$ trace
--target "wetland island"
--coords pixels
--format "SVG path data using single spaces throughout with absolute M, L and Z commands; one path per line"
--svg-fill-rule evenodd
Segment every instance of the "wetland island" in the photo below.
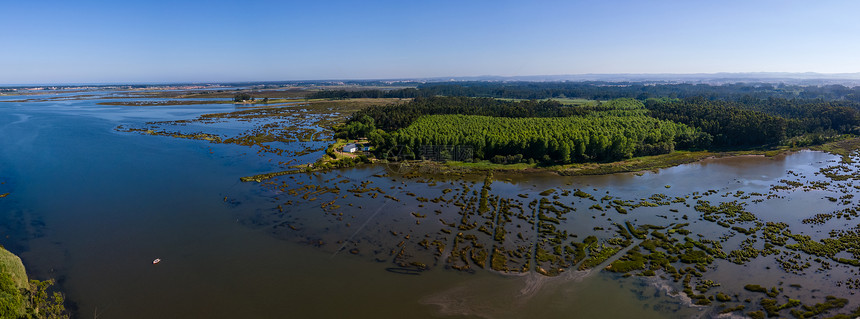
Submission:
M 406 312 L 415 317 L 650 317 L 853 318 L 860 315 L 860 206 L 854 197 L 860 190 L 860 87 L 756 84 L 661 84 L 629 82 L 400 82 L 354 81 L 221 84 L 190 88 L 167 86 L 106 86 L 6 91 L 0 98 L 0 130 L 3 134 L 0 173 L 3 244 L 21 259 L 2 249 L 2 311 L 6 317 L 122 316 L 131 313 L 148 316 L 275 317 L 286 307 L 300 316 L 393 317 Z M 94 203 L 94 194 L 113 194 Z

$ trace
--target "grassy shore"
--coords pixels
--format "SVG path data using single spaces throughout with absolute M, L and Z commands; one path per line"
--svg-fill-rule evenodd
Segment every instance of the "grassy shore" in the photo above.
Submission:
M 860 138 L 851 138 L 838 141 L 814 146 L 808 148 L 812 150 L 822 151 L 842 156 L 843 162 L 847 163 L 851 163 L 850 154 L 859 149 L 860 149 Z
M 0 274 L 5 274 L 9 275 L 15 285 L 19 289 L 24 289 L 28 288 L 28 278 L 23 264 L 20 258 L 0 246 Z
M 48 290 L 53 284 L 53 280 L 44 281 L 34 280 L 28 280 L 25 268 L 20 258 L 0 246 L 0 318 L 68 318 L 69 316 L 64 306 L 64 296 L 57 292 L 49 295 Z
M 652 156 L 642 156 L 614 162 L 598 163 L 580 163 L 548 166 L 537 164 L 520 163 L 512 164 L 498 164 L 487 161 L 471 162 L 460 162 L 454 161 L 443 163 L 423 161 L 410 162 L 411 167 L 444 174 L 450 172 L 462 173 L 487 171 L 524 174 L 553 174 L 566 176 L 589 175 L 598 175 L 631 172 L 651 171 L 696 162 L 707 159 L 741 156 L 753 156 L 772 157 L 805 149 L 821 151 L 843 156 L 843 161 L 847 162 L 851 161 L 848 155 L 860 148 L 860 138 L 850 138 L 842 140 L 803 148 L 778 147 L 763 149 L 720 151 L 677 151 L 667 154 Z
M 0 318 L 23 318 L 27 312 L 24 293 L 30 289 L 30 285 L 21 258 L 0 247 Z
M 409 161 L 404 163 L 408 171 L 447 175 L 456 175 L 491 172 L 506 174 L 521 174 L 574 176 L 587 175 L 598 175 L 635 172 L 652 171 L 696 162 L 707 159 L 743 156 L 751 156 L 772 157 L 806 149 L 826 152 L 843 156 L 843 162 L 850 163 L 850 159 L 848 155 L 860 148 L 860 138 L 849 138 L 815 146 L 800 148 L 779 147 L 763 149 L 723 151 L 678 151 L 661 155 L 636 157 L 621 161 L 602 163 L 577 163 L 573 164 L 544 166 L 539 164 L 520 163 L 512 164 L 498 164 L 488 161 L 470 162 L 450 161 L 445 163 L 430 161 Z M 293 170 L 256 175 L 242 178 L 242 181 L 261 181 L 281 175 L 326 170 L 308 165 L 293 166 Z M 329 161 L 338 161 L 325 154 L 317 163 Z M 328 149 L 346 144 L 341 140 L 330 145 Z M 372 160 L 372 162 L 385 164 L 385 161 Z
M 290 170 L 260 174 L 240 178 L 241 181 L 246 182 L 254 181 L 258 182 L 279 176 L 298 173 L 309 173 L 319 171 L 326 171 L 335 168 L 352 167 L 362 163 L 366 163 L 371 160 L 363 157 L 367 161 L 361 160 L 360 154 L 347 153 L 340 151 L 346 144 L 353 142 L 352 140 L 338 139 L 326 148 L 324 155 L 314 163 L 303 164 L 291 166 Z
M 710 158 L 751 155 L 772 156 L 779 153 L 748 151 L 724 152 L 696 151 L 677 151 L 672 153 L 654 156 L 635 157 L 630 159 L 620 161 L 603 163 L 580 163 L 561 165 L 552 165 L 548 166 L 537 164 L 522 163 L 510 164 L 496 164 L 488 161 L 470 162 L 458 162 L 454 161 L 445 163 L 429 162 L 413 162 L 410 166 L 428 171 L 439 173 L 455 172 L 459 174 L 473 172 L 490 171 L 500 173 L 531 174 L 546 174 L 567 176 L 590 175 L 598 175 L 618 173 L 647 171 L 665 168 L 691 163 Z
M 608 163 L 586 163 L 555 166 L 548 168 L 562 175 L 596 175 L 629 172 L 634 172 L 654 170 L 676 166 L 695 162 L 710 158 L 717 158 L 737 156 L 772 156 L 786 152 L 787 150 L 751 150 L 747 151 L 730 151 L 724 152 L 702 151 L 677 151 L 667 154 L 652 156 L 635 157 L 630 159 Z

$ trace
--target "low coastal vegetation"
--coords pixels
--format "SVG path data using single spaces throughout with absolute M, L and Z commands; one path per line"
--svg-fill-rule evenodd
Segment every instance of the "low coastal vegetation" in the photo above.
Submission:
M 53 285 L 53 281 L 28 280 L 24 266 L 19 258 L 0 246 L 0 318 L 18 319 L 23 318 L 68 318 L 68 314 L 63 305 L 64 301 L 63 295 L 57 292 L 49 294 L 48 290 Z

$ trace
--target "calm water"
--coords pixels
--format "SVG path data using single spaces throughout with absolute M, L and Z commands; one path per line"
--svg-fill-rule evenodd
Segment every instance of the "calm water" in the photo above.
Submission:
M 233 105 L 160 106 L 148 107 L 97 106 L 91 99 L 0 104 L 0 183 L 0 193 L 12 193 L 0 201 L 0 233 L 4 246 L 22 257 L 32 278 L 56 278 L 80 318 L 238 318 L 328 318 L 477 317 L 500 318 L 542 317 L 547 318 L 667 318 L 709 315 L 712 309 L 690 307 L 679 298 L 667 296 L 666 284 L 657 279 L 623 278 L 602 271 L 571 272 L 552 278 L 536 275 L 502 275 L 486 271 L 468 273 L 436 268 L 415 277 L 384 271 L 389 266 L 365 255 L 338 252 L 337 238 L 369 238 L 395 227 L 403 215 L 415 210 L 415 202 L 362 198 L 349 199 L 363 209 L 343 208 L 355 220 L 351 229 L 318 217 L 319 203 L 298 205 L 287 213 L 333 237 L 322 247 L 304 244 L 291 235 L 271 229 L 275 193 L 254 183 L 240 183 L 239 177 L 276 170 L 269 159 L 246 147 L 116 132 L 117 125 L 135 126 L 147 121 L 188 119 L 200 114 L 234 110 Z M 592 177 L 517 177 L 493 183 L 493 194 L 512 197 L 556 187 L 581 188 L 598 195 L 607 191 L 614 196 L 642 198 L 658 192 L 675 197 L 706 190 L 764 192 L 790 170 L 811 175 L 837 157 L 821 153 L 803 152 L 775 159 L 747 158 L 723 159 L 676 167 L 640 176 L 629 174 Z M 765 219 L 778 219 L 814 235 L 817 231 L 799 222 L 811 212 L 837 208 L 818 192 L 793 192 L 788 197 L 751 206 L 750 210 Z M 803 278 L 769 270 L 770 263 L 753 263 L 741 266 L 719 261 L 716 266 L 723 284 L 741 284 L 754 277 L 766 285 Z M 380 168 L 363 168 L 304 178 L 321 182 L 338 174 L 358 180 L 368 179 Z M 661 221 L 655 216 L 666 208 L 641 208 L 627 218 L 640 222 Z M 586 216 L 569 227 L 579 231 L 609 223 Z M 444 185 L 433 187 L 411 183 L 407 188 L 420 194 L 438 192 Z M 848 308 L 856 307 L 858 299 L 834 288 L 832 280 L 817 284 L 853 300 Z M 401 179 L 379 178 L 374 183 L 384 189 L 403 184 Z M 699 223 L 700 233 L 716 232 Z M 0 96 L 0 101 L 19 99 Z M 164 261 L 153 266 L 155 257 Z

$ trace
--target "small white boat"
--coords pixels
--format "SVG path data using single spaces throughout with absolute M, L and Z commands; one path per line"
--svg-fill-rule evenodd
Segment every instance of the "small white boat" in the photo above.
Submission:
M 157 264 L 161 262 L 161 259 L 156 258 L 158 259 L 153 260 L 153 264 Z

